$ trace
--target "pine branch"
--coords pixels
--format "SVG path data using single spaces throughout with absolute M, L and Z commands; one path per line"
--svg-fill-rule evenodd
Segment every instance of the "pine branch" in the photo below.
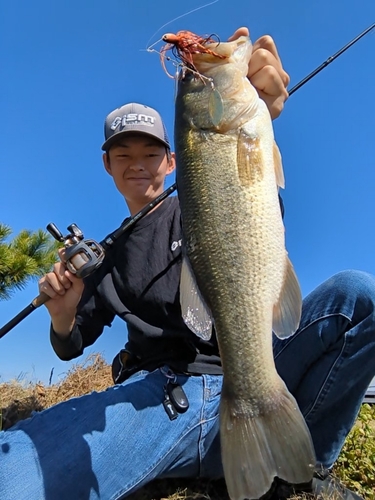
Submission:
M 23 230 L 8 243 L 6 241 L 12 232 L 9 226 L 0 223 L 0 300 L 6 300 L 10 298 L 13 292 L 24 288 L 29 280 L 39 278 L 50 270 L 58 258 L 57 251 L 61 244 L 53 240 L 49 233 L 39 230 L 34 232 L 27 230 Z

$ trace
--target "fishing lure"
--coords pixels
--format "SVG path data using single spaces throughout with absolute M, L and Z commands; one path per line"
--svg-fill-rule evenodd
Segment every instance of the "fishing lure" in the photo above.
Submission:
M 198 73 L 193 62 L 192 54 L 202 53 L 206 53 L 222 59 L 227 57 L 216 53 L 204 45 L 208 43 L 220 43 L 219 41 L 212 38 L 213 34 L 207 37 L 202 37 L 186 30 L 183 30 L 176 33 L 167 33 L 162 36 L 162 41 L 167 42 L 160 52 L 160 56 L 163 69 L 169 77 L 174 78 L 174 76 L 170 75 L 167 70 L 165 64 L 166 57 L 165 54 L 168 50 L 171 50 L 176 58 L 181 60 L 185 67 L 197 73 Z
M 212 90 L 209 101 L 209 113 L 213 124 L 218 126 L 221 120 L 223 113 L 223 101 L 221 96 L 216 88 L 212 79 L 204 77 L 197 70 L 193 61 L 193 54 L 209 54 L 220 59 L 225 59 L 227 56 L 219 54 L 204 45 L 210 43 L 221 42 L 217 39 L 211 38 L 217 35 L 211 35 L 206 37 L 202 37 L 186 30 L 182 30 L 175 34 L 169 33 L 163 35 L 162 40 L 167 43 L 161 50 L 160 54 L 162 66 L 167 75 L 173 78 L 176 78 L 168 73 L 165 64 L 166 57 L 164 52 L 171 50 L 176 58 L 181 60 L 184 68 L 196 74 L 201 79 L 204 84 L 209 83 Z

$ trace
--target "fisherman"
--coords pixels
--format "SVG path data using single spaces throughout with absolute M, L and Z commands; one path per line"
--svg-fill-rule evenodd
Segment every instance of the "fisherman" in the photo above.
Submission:
M 34 415 L 0 434 L 1 455 L 0 494 L 2 500 L 43 499 L 122 499 L 156 478 L 197 477 L 219 478 L 223 476 L 220 454 L 218 411 L 222 381 L 222 370 L 215 335 L 208 341 L 201 340 L 188 329 L 182 320 L 178 294 L 181 265 L 181 230 L 178 197 L 170 196 L 117 241 L 98 270 L 82 282 L 67 270 L 62 259 L 39 283 L 39 290 L 52 298 L 45 304 L 51 317 L 50 340 L 60 359 L 69 360 L 81 355 L 86 347 L 92 345 L 118 314 L 128 325 L 128 343 L 115 358 L 112 366 L 115 385 L 105 391 L 75 398 Z M 270 494 L 272 499 L 288 498 L 293 490 L 313 492 L 316 497 L 323 492 L 334 493 L 340 499 L 361 499 L 330 476 L 330 471 L 356 418 L 367 388 L 375 373 L 374 311 L 375 278 L 367 273 L 352 270 L 338 273 L 305 297 L 300 326 L 296 334 L 285 340 L 274 338 L 274 354 L 277 370 L 298 402 L 312 435 L 317 459 L 317 470 L 312 483 L 294 487 L 276 482 Z M 175 160 L 162 119 L 155 109 L 131 102 L 111 112 L 105 120 L 104 165 L 133 215 L 163 192 L 165 178 L 175 170 Z M 280 115 L 287 97 L 288 74 L 284 71 L 274 41 L 266 35 L 255 42 L 248 77 L 266 103 L 273 119 Z M 247 28 L 239 28 L 231 39 L 248 34 Z

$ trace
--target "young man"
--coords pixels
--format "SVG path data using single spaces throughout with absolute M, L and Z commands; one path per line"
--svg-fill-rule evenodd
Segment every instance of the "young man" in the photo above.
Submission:
M 117 315 L 127 322 L 129 341 L 113 362 L 114 385 L 105 391 L 73 399 L 44 411 L 0 434 L 0 495 L 2 499 L 122 499 L 155 478 L 178 477 L 222 477 L 218 414 L 222 377 L 221 365 L 215 336 L 206 343 L 191 333 L 182 320 L 179 302 L 179 286 L 181 259 L 181 230 L 178 197 L 170 197 L 158 206 L 118 240 L 98 271 L 82 282 L 68 271 L 63 262 L 56 264 L 53 271 L 40 280 L 39 289 L 52 297 L 46 304 L 51 316 L 51 343 L 61 359 L 71 359 L 81 354 L 85 347 L 92 344 Z M 304 488 L 315 493 L 331 488 L 343 499 L 361 498 L 326 477 L 337 457 L 347 434 L 354 422 L 363 397 L 375 371 L 374 313 L 375 279 L 364 272 L 348 271 L 334 276 L 305 299 L 300 328 L 294 336 L 283 341 L 275 338 L 274 350 L 277 369 L 296 398 L 311 430 L 321 475 Z M 175 161 L 161 117 L 153 108 L 131 102 L 115 110 L 105 120 L 104 164 L 133 215 L 163 191 L 165 177 L 175 169 Z M 268 37 L 258 41 L 249 69 L 249 77 L 267 103 L 274 118 L 281 112 L 286 96 L 287 76 L 282 67 L 272 40 Z M 279 486 L 271 494 L 274 499 L 287 497 L 290 492 Z

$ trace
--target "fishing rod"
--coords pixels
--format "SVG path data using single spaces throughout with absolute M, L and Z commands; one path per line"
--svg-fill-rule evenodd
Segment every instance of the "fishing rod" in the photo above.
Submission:
M 110 249 L 116 240 L 138 221 L 164 200 L 178 188 L 175 182 L 154 200 L 135 215 L 125 220 L 123 224 L 117 229 L 108 235 L 99 243 L 92 240 L 83 240 L 83 234 L 75 224 L 68 225 L 69 234 L 64 237 L 54 224 L 48 224 L 47 229 L 52 235 L 57 240 L 64 243 L 65 249 L 65 256 L 67 268 L 78 277 L 83 278 L 95 271 L 101 264 L 104 258 L 106 250 Z M 375 28 L 375 23 L 366 29 L 323 63 L 293 87 L 289 92 L 289 96 L 293 94 L 360 39 Z M 48 301 L 50 297 L 42 291 L 33 301 L 5 325 L 0 330 L 0 339 L 18 324 L 36 309 Z
M 330 57 L 318 67 L 298 83 L 288 92 L 290 96 L 310 80 L 343 53 L 373 29 L 375 28 L 375 23 L 374 23 L 343 47 L 340 50 Z
M 104 258 L 106 251 L 112 247 L 115 242 L 121 236 L 138 221 L 176 190 L 176 184 L 173 184 L 150 203 L 133 216 L 125 220 L 121 226 L 106 236 L 99 244 L 93 240 L 84 240 L 83 234 L 76 224 L 72 224 L 67 228 L 70 232 L 67 236 L 63 236 L 54 223 L 48 224 L 47 229 L 54 238 L 59 241 L 64 243 L 65 251 L 64 258 L 67 269 L 80 278 L 84 278 L 94 272 L 101 264 Z M 51 298 L 46 294 L 41 292 L 35 299 L 12 319 L 0 329 L 0 339 L 36 309 L 47 302 Z

